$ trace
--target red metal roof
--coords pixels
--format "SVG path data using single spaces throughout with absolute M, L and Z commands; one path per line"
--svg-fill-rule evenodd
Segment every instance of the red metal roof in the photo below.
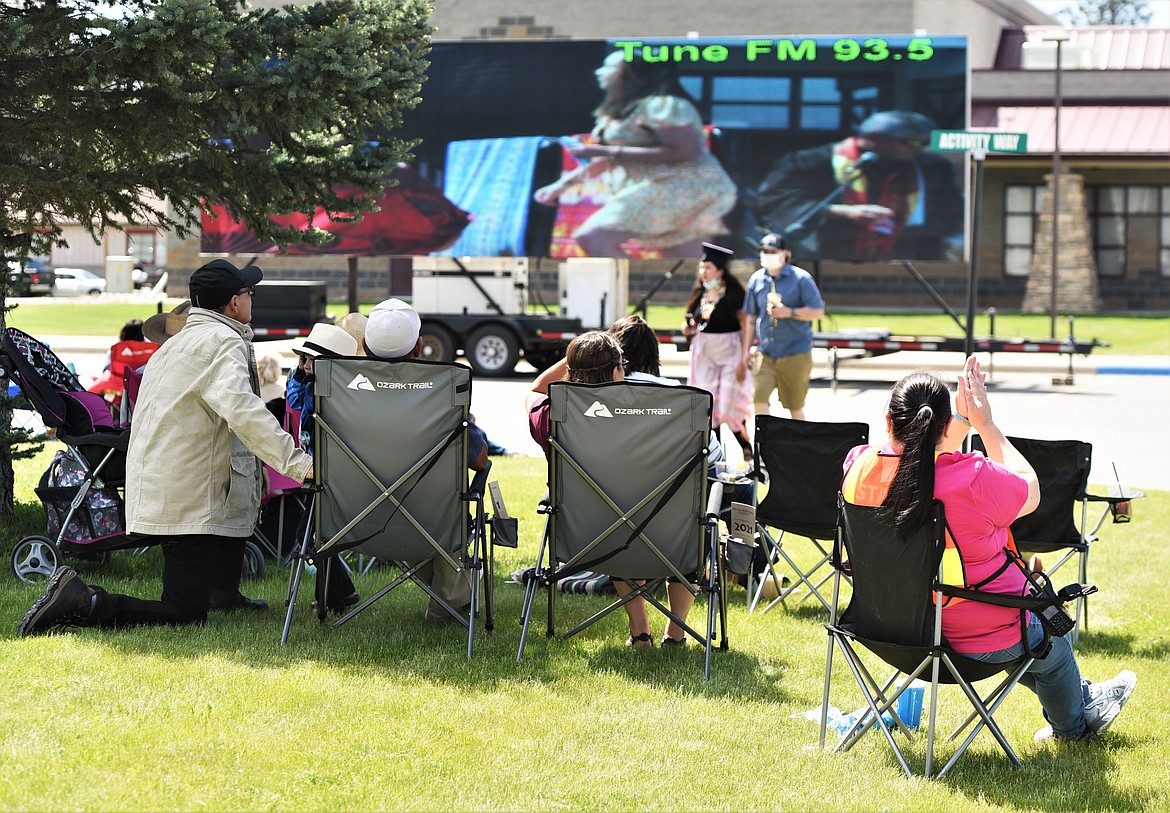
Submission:
M 1061 106 L 1061 153 L 1068 154 L 1142 155 L 1170 157 L 1170 107 L 1136 106 Z M 1054 111 L 1052 107 L 1012 107 L 974 104 L 972 111 L 972 128 L 1027 133 L 1029 154 L 1051 154 L 1054 148 Z

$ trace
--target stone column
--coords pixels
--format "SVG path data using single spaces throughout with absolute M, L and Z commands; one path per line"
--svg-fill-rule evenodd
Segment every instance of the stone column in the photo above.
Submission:
M 1097 313 L 1100 309 L 1099 289 L 1090 229 L 1085 204 L 1083 176 L 1062 172 L 1060 185 L 1058 268 L 1056 304 L 1058 318 L 1063 314 Z M 1045 174 L 1047 188 L 1033 241 L 1033 257 L 1021 311 L 1031 314 L 1049 313 L 1051 305 L 1053 199 L 1052 192 L 1053 174 Z

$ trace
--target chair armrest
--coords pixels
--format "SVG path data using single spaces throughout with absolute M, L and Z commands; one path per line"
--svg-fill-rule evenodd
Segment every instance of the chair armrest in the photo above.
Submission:
M 1088 585 L 1073 583 L 1062 588 L 1052 596 L 1015 595 L 995 593 L 940 584 L 935 584 L 934 589 L 945 596 L 962 598 L 996 606 L 1024 609 L 1035 612 L 1051 606 L 1064 604 L 1097 592 L 1098 588 L 1094 585 Z
M 472 499 L 481 499 L 486 490 L 486 484 L 491 468 L 491 461 L 489 460 L 488 464 L 481 470 L 477 471 L 472 479 L 469 489 L 469 497 Z
M 1106 502 L 1113 505 L 1135 499 L 1143 498 L 1147 496 L 1144 492 L 1138 491 L 1128 491 L 1124 496 L 1118 495 L 1101 495 L 1086 493 L 1082 496 L 1089 502 Z

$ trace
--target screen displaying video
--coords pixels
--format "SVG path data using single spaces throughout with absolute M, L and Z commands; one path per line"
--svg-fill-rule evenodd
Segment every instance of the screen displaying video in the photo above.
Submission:
M 395 135 L 419 140 L 412 163 L 395 171 L 400 185 L 386 189 L 383 216 L 331 227 L 326 216 L 313 219 L 337 234 L 335 240 L 320 249 L 294 249 L 291 253 L 420 254 L 475 256 L 694 258 L 700 242 L 712 240 L 748 254 L 767 232 L 782 232 L 796 259 L 892 260 L 961 260 L 966 256 L 963 154 L 931 151 L 930 130 L 966 128 L 969 104 L 966 37 L 856 35 L 673 39 L 467 41 L 434 43 L 421 101 Z M 205 221 L 203 251 L 266 250 L 223 217 Z

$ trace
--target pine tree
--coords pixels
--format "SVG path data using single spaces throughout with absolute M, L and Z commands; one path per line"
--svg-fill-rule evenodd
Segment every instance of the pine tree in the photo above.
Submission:
M 404 111 L 418 103 L 429 45 L 430 0 L 335 0 L 268 10 L 248 10 L 237 0 L 0 0 L 0 269 L 27 256 L 46 253 L 60 238 L 62 223 L 83 223 L 97 237 L 122 222 L 160 226 L 186 236 L 196 229 L 202 202 L 221 203 L 259 237 L 280 244 L 323 241 L 326 233 L 274 228 L 268 214 L 369 211 L 395 163 L 408 159 L 411 145 L 393 136 Z M 14 510 L 10 447 L 0 444 L 0 515 Z M 0 331 L 4 328 L 8 274 L 0 274 Z M 335 190 L 343 186 L 361 188 L 369 197 L 342 198 Z M 0 439 L 10 430 L 11 412 L 0 404 Z M 169 202 L 166 212 L 150 206 L 151 197 Z

